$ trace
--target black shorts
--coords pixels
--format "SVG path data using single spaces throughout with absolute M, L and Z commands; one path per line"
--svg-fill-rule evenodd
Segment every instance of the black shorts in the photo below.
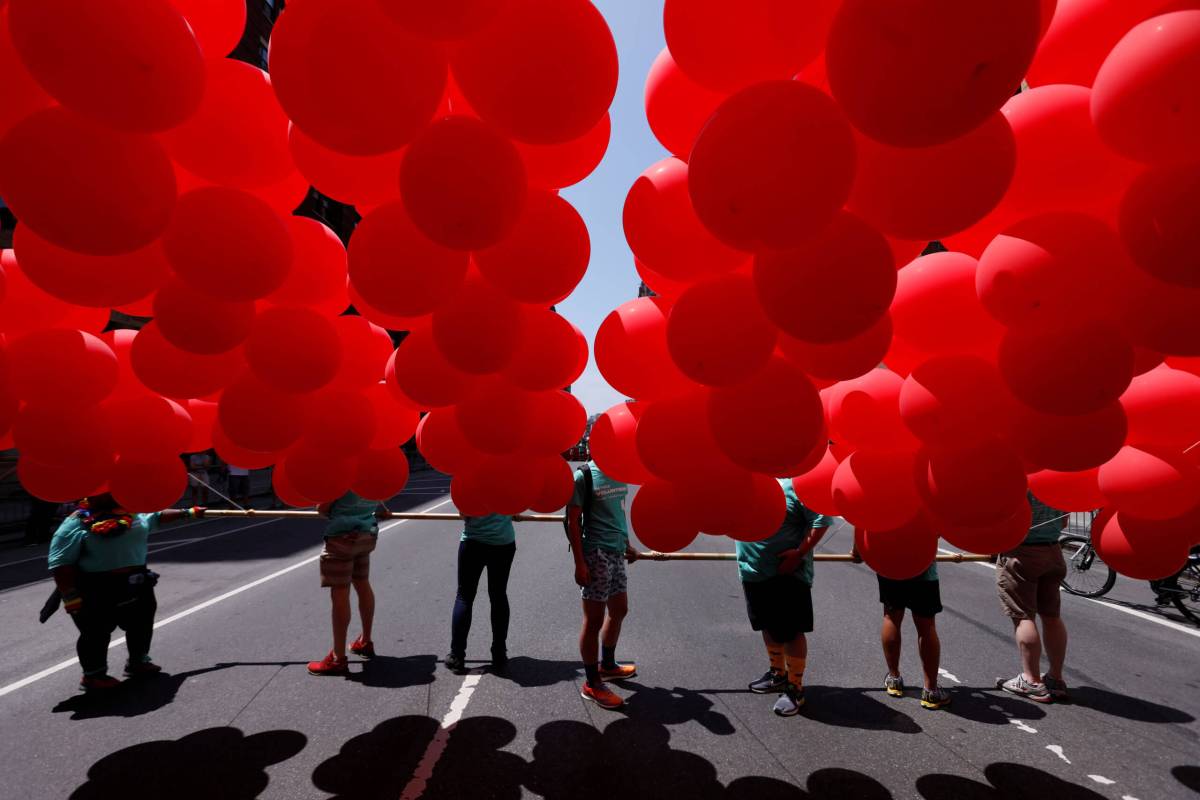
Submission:
M 919 578 L 896 580 L 877 575 L 879 587 L 879 599 L 886 611 L 909 609 L 915 616 L 932 617 L 942 611 L 940 596 L 940 582 L 936 580 L 927 580 Z
M 810 586 L 794 575 L 779 575 L 760 582 L 743 582 L 748 618 L 754 631 L 766 631 L 775 642 L 784 643 L 794 640 L 796 635 L 813 631 L 813 610 Z

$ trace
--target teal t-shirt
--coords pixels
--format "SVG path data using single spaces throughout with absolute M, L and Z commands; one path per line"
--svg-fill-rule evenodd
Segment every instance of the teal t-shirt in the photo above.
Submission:
M 378 524 L 375 514 L 379 502 L 364 499 L 353 492 L 348 492 L 332 503 L 330 508 L 329 521 L 324 534 L 326 538 L 354 532 L 364 532 L 374 535 L 378 534 Z
M 628 530 L 625 509 L 625 501 L 628 494 L 627 484 L 611 479 L 592 463 L 588 462 L 578 468 L 575 474 L 575 489 L 569 505 L 583 508 L 586 485 L 583 470 L 590 469 L 592 479 L 592 496 L 590 506 L 584 520 L 582 535 L 582 546 L 585 551 L 600 549 L 624 554 L 628 544 Z
M 135 514 L 129 530 L 113 536 L 91 535 L 83 525 L 79 516 L 73 513 L 64 520 L 55 533 L 50 543 L 48 555 L 48 565 L 51 570 L 61 566 L 73 565 L 85 572 L 104 572 L 127 567 L 145 565 L 147 558 L 148 536 L 159 528 L 159 512 L 148 514 Z
M 802 543 L 811 528 L 827 528 L 833 523 L 832 518 L 817 513 L 804 506 L 795 493 L 791 479 L 779 479 L 787 500 L 787 512 L 781 528 L 769 538 L 755 542 L 736 542 L 736 549 L 739 574 L 743 582 L 761 582 L 778 575 L 779 556 L 782 552 L 796 548 Z M 810 550 L 795 574 L 806 584 L 811 586 L 813 579 L 813 556 Z
M 515 532 L 511 516 L 496 514 L 484 515 L 486 516 L 465 517 L 461 541 L 471 541 L 491 545 L 507 545 L 515 543 Z
M 1040 544 L 1057 542 L 1062 533 L 1065 513 L 1044 504 L 1034 496 L 1031 491 L 1026 494 L 1032 507 L 1032 516 L 1031 525 L 1023 544 Z

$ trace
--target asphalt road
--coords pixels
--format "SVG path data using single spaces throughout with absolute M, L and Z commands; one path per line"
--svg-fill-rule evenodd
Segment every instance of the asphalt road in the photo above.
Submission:
M 993 681 L 1018 669 L 1008 621 L 1000 615 L 990 568 L 975 563 L 942 567 L 944 680 L 956 698 L 950 711 L 923 711 L 914 692 L 899 701 L 883 694 L 875 577 L 862 565 L 818 564 L 814 591 L 817 631 L 810 636 L 807 705 L 800 718 L 775 718 L 772 698 L 748 694 L 744 685 L 765 669 L 761 643 L 747 624 L 736 569 L 732 563 L 638 563 L 630 568 L 631 609 L 617 657 L 636 660 L 641 675 L 620 690 L 629 700 L 625 713 L 605 712 L 580 700 L 576 642 L 580 605 L 560 527 L 520 523 L 511 590 L 510 677 L 487 673 L 481 659 L 470 676 L 451 675 L 440 663 L 448 648 L 458 530 L 454 522 L 389 523 L 373 559 L 379 659 L 353 666 L 351 679 L 310 677 L 304 664 L 328 651 L 328 598 L 317 582 L 320 522 L 214 519 L 163 531 L 152 548 L 151 563 L 162 575 L 153 655 L 168 673 L 97 700 L 77 694 L 72 627 L 61 613 L 40 627 L 35 616 L 50 589 L 40 551 L 21 547 L 0 552 L 0 796 L 7 798 L 512 798 L 537 795 L 550 798 L 862 798 L 1120 800 L 1200 796 L 1200 633 L 1141 605 L 1151 599 L 1145 585 L 1122 580 L 1114 593 L 1124 606 L 1064 598 L 1071 638 L 1067 675 L 1076 702 L 1045 707 L 996 692 Z M 396 507 L 451 510 L 443 477 L 420 472 Z M 486 659 L 490 637 L 482 586 L 468 658 Z M 910 684 L 920 684 L 914 635 L 905 643 L 904 670 Z M 829 553 L 849 550 L 851 531 L 842 525 L 821 548 Z M 732 550 L 729 541 L 702 537 L 694 549 Z M 123 651 L 110 654 L 118 670 Z

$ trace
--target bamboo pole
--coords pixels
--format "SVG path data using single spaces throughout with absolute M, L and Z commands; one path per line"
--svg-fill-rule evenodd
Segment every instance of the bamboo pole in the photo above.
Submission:
M 249 509 L 245 510 L 231 509 L 206 509 L 205 517 L 251 517 L 274 518 L 317 518 L 321 516 L 314 510 L 265 510 Z M 389 519 L 410 520 L 456 521 L 465 519 L 464 515 L 452 513 L 432 513 L 392 512 Z M 561 515 L 531 514 L 521 514 L 513 516 L 514 521 L 531 522 L 563 522 L 565 518 Z
M 696 552 L 663 553 L 655 551 L 638 552 L 638 560 L 665 561 L 735 561 L 737 557 L 735 553 Z M 934 557 L 936 562 L 943 563 L 983 562 L 991 560 L 992 556 L 984 554 L 940 554 Z M 849 554 L 813 553 L 814 561 L 827 562 L 862 563 L 862 559 Z

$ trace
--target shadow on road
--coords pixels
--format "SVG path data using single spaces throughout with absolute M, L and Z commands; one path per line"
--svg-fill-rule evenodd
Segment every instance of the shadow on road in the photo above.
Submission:
M 1040 720 L 1046 716 L 1046 711 L 1037 703 L 1004 693 L 993 688 L 963 687 L 952 690 L 953 701 L 948 710 L 951 714 L 976 722 L 987 724 L 1006 725 L 1012 720 Z
M 1189 723 L 1195 721 L 1195 717 L 1188 713 L 1178 709 L 1130 696 L 1090 686 L 1072 687 L 1070 694 L 1071 702 L 1075 705 L 1082 706 L 1102 713 L 1135 721 L 1155 723 Z
M 817 722 L 834 726 L 872 730 L 883 730 L 911 734 L 920 733 L 923 729 L 912 718 L 898 709 L 899 704 L 880 701 L 871 695 L 883 692 L 877 688 L 854 688 L 808 685 L 805 690 L 808 702 L 802 710 L 802 715 Z
M 633 689 L 632 693 L 626 696 L 627 703 L 625 713 L 631 719 L 668 725 L 677 725 L 695 721 L 711 733 L 722 736 L 735 734 L 736 730 L 728 718 L 719 712 L 713 710 L 714 703 L 699 692 L 679 687 L 669 689 L 662 687 L 650 687 L 631 681 L 624 681 L 619 685 Z
M 401 688 L 431 684 L 435 679 L 435 672 L 438 664 L 437 657 L 430 654 L 398 657 L 378 655 L 371 659 L 363 662 L 361 671 L 353 672 L 348 676 L 349 680 L 360 683 L 365 686 L 383 688 Z
M 1199 794 L 1200 794 L 1200 766 L 1188 765 L 1175 766 L 1170 773 L 1184 786 Z
M 567 661 L 540 659 L 524 656 L 517 656 L 509 658 L 508 667 L 504 673 L 493 673 L 500 679 L 509 680 L 524 688 L 546 687 L 560 683 L 574 681 L 579 675 L 582 666 L 578 660 Z
M 916 785 L 918 791 L 925 800 L 1012 800 L 1016 798 L 1053 798 L 1057 800 L 1102 800 L 1105 796 L 1081 785 L 1064 780 L 1044 771 L 1024 765 L 1011 763 L 994 763 L 984 768 L 984 774 L 990 785 L 960 776 L 937 774 L 925 775 L 918 779 Z
M 247 800 L 260 796 L 270 781 L 265 767 L 291 759 L 305 747 L 308 739 L 299 732 L 288 730 L 267 731 L 248 736 L 233 727 L 217 727 L 198 731 L 176 740 L 151 741 L 118 750 L 95 763 L 88 771 L 88 781 L 70 795 L 71 800 L 160 800 L 168 797 L 177 800 L 205 799 Z

